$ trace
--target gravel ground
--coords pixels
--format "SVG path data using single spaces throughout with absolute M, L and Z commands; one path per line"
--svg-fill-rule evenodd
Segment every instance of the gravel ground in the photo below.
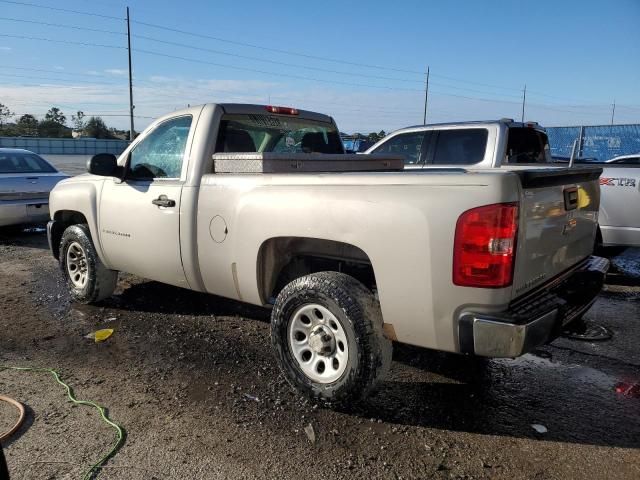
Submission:
M 82 306 L 71 303 L 42 233 L 0 234 L 0 364 L 55 367 L 74 388 L 79 398 L 94 400 L 108 407 L 111 416 L 127 430 L 126 442 L 97 477 L 110 479 L 237 478 L 400 478 L 583 479 L 640 479 L 640 398 L 615 392 L 620 382 L 640 382 L 640 280 L 629 275 L 640 257 L 636 251 L 615 260 L 622 273 L 616 273 L 587 318 L 610 328 L 615 336 L 609 342 L 589 343 L 563 339 L 516 360 L 479 360 L 396 345 L 391 374 L 366 402 L 337 410 L 324 409 L 295 396 L 279 372 L 268 345 L 269 311 L 216 297 L 194 293 L 128 276 L 121 277 L 117 294 L 99 306 Z M 71 405 L 61 387 L 48 374 L 0 371 L 0 392 L 28 405 L 28 421 L 4 446 L 13 479 L 79 478 L 114 442 L 114 433 L 91 408 Z M 115 328 L 114 336 L 99 345 L 84 337 L 99 328 Z M 8 428 L 15 419 L 15 411 L 0 402 L 0 432 Z M 304 431 L 311 424 L 316 441 L 312 442 Z M 531 424 L 545 425 L 547 433 L 537 433 Z

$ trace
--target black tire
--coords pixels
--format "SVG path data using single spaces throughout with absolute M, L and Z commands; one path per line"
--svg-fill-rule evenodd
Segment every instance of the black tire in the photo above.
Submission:
M 366 396 L 390 368 L 392 353 L 392 343 L 384 336 L 382 327 L 383 323 L 379 304 L 372 293 L 361 283 L 352 277 L 338 272 L 320 272 L 301 277 L 286 285 L 277 298 L 271 315 L 271 341 L 280 367 L 289 383 L 298 391 L 311 399 L 325 403 L 346 403 L 360 400 Z M 340 322 L 346 336 L 348 345 L 346 368 L 339 378 L 331 383 L 318 383 L 305 374 L 295 358 L 289 343 L 289 325 L 296 311 L 307 304 L 317 304 L 327 309 Z
M 98 256 L 92 241 L 89 229 L 85 223 L 67 227 L 61 236 L 59 261 L 61 269 L 67 283 L 71 297 L 77 302 L 85 304 L 95 303 L 111 296 L 116 287 L 118 272 L 105 267 Z M 86 283 L 82 286 L 77 286 L 72 280 L 67 265 L 67 254 L 70 246 L 77 244 L 84 250 L 86 270 Z

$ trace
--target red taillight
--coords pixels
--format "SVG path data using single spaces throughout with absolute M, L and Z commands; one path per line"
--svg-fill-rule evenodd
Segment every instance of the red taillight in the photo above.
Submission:
M 272 106 L 270 105 L 265 107 L 268 112 L 276 114 L 294 115 L 298 115 L 299 111 L 294 108 L 288 107 Z
M 455 235 L 453 261 L 453 281 L 455 285 L 471 287 L 498 288 L 509 286 L 512 282 L 518 219 L 518 203 L 503 203 L 483 206 L 466 211 L 458 218 Z

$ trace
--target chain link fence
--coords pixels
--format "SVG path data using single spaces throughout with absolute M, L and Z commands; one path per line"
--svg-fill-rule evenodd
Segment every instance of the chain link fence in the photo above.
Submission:
M 570 127 L 548 127 L 546 130 L 549 140 L 552 156 L 557 157 L 570 157 L 574 140 L 578 140 L 578 148 L 577 157 L 592 159 L 596 161 L 605 161 L 619 155 L 635 154 L 640 152 L 640 124 L 623 125 L 580 126 Z

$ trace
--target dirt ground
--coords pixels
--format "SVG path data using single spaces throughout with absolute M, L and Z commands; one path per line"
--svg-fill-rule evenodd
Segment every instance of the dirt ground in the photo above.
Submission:
M 640 383 L 640 280 L 616 273 L 587 318 L 608 327 L 615 336 L 601 344 L 562 339 L 517 360 L 481 360 L 396 346 L 391 374 L 366 402 L 336 411 L 322 408 L 296 397 L 279 372 L 269 348 L 269 311 L 220 298 L 198 294 L 128 276 L 121 277 L 117 294 L 100 306 L 86 307 L 71 303 L 42 232 L 0 235 L 0 365 L 55 367 L 81 399 L 92 399 L 107 407 L 112 418 L 126 429 L 126 442 L 97 477 L 108 479 L 310 478 L 607 479 L 640 479 L 640 398 L 615 391 L 619 383 Z M 114 431 L 100 421 L 95 409 L 70 404 L 63 389 L 47 374 L 1 370 L 0 392 L 27 404 L 27 423 L 3 446 L 13 479 L 77 479 L 114 444 Z M 115 328 L 112 338 L 98 345 L 84 336 L 100 328 Z M 0 402 L 0 432 L 10 427 L 16 412 Z M 623 269 L 638 266 L 639 254 L 618 258 L 617 265 Z M 312 424 L 316 442 L 310 441 L 304 429 Z M 545 425 L 547 433 L 538 433 L 531 424 Z

